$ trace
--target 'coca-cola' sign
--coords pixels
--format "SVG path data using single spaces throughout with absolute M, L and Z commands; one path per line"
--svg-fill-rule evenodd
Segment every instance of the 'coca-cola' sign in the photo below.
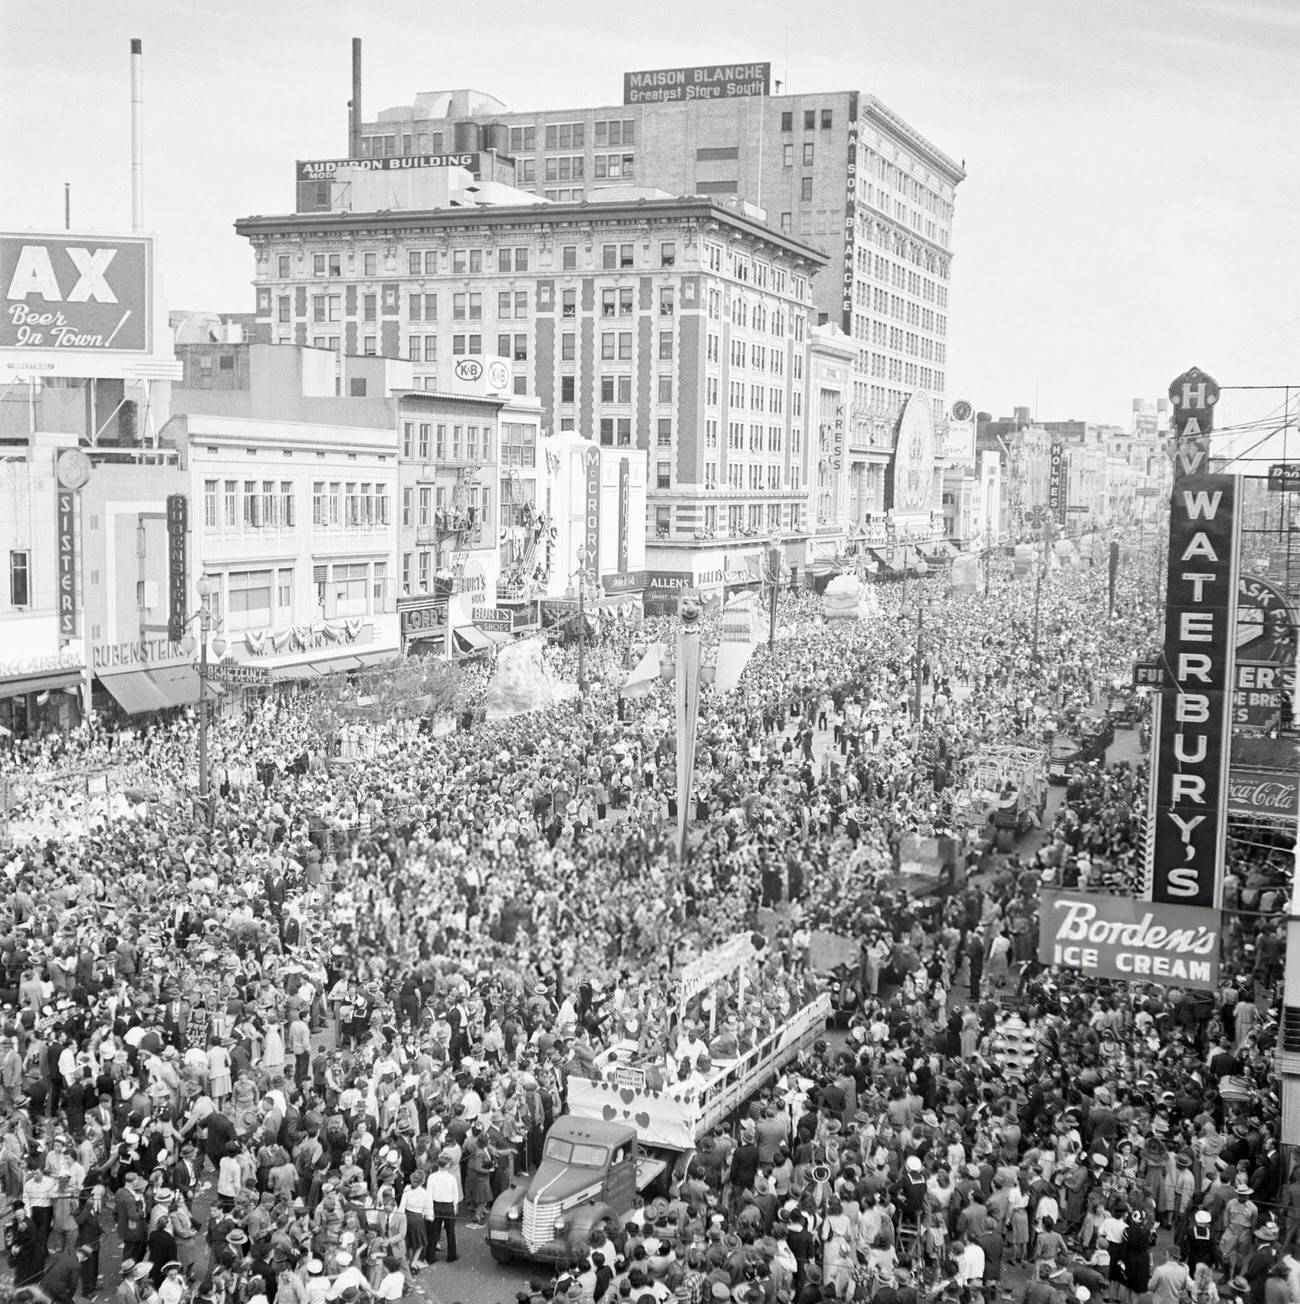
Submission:
M 1280 771 L 1233 768 L 1229 779 L 1228 807 L 1231 815 L 1271 816 L 1277 818 L 1294 819 L 1297 811 L 1298 783 L 1296 775 Z

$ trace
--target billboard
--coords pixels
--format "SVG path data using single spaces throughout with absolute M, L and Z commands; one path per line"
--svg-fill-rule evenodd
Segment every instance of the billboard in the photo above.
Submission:
M 1236 673 L 1234 709 L 1234 724 L 1247 729 L 1267 730 L 1279 727 L 1283 711 L 1283 695 L 1295 692 L 1297 651 L 1291 609 L 1286 597 L 1272 583 L 1256 576 L 1243 575 L 1239 577 L 1236 629 Z
M 1218 988 L 1221 916 L 1217 909 L 1183 906 L 1163 906 L 1158 912 L 1147 903 L 1129 897 L 1044 890 L 1041 894 L 1038 956 L 1040 963 L 1080 970 L 1090 978 L 1159 983 L 1178 987 L 1212 991 Z
M 624 74 L 624 104 L 662 103 L 757 96 L 767 96 L 770 92 L 771 62 L 760 62 L 628 72 Z
M 152 243 L 148 237 L 109 238 L 73 235 L 0 235 L 0 283 L 4 296 L 0 327 L 0 349 L 32 353 L 79 354 L 89 352 L 147 353 L 151 348 L 152 306 Z
M 1154 859 L 1152 867 L 1151 900 L 1165 905 L 1218 906 L 1221 892 L 1233 698 L 1239 539 L 1239 478 L 1220 474 L 1186 474 L 1177 478 L 1171 495 L 1167 579 L 1166 628 L 1153 802 Z M 1198 452 L 1189 463 L 1198 467 L 1202 460 Z
M 1230 770 L 1228 801 L 1228 809 L 1232 815 L 1244 817 L 1261 817 L 1282 820 L 1294 825 L 1297 813 L 1297 803 L 1300 796 L 1300 781 L 1294 772 L 1234 767 Z

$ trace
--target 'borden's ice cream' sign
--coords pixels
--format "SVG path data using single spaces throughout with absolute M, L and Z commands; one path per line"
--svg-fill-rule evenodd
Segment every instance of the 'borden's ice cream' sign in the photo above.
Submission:
M 1205 990 L 1218 989 L 1221 913 L 1214 908 L 1159 905 L 1120 896 L 1046 891 L 1041 894 L 1039 957 L 1041 963 L 1080 970 L 1093 977 L 1162 983 Z

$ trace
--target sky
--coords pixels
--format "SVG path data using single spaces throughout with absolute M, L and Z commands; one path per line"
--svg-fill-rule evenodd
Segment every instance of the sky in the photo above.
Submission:
M 0 230 L 62 230 L 65 183 L 70 183 L 73 230 L 130 231 L 130 38 L 145 42 L 145 227 L 157 233 L 167 301 L 173 309 L 251 310 L 252 253 L 232 229 L 237 217 L 292 211 L 294 159 L 345 156 L 352 36 L 364 40 L 364 117 L 428 91 L 472 86 L 519 110 L 619 103 L 624 70 L 768 59 L 790 91 L 858 89 L 873 93 L 968 170 L 956 198 L 947 395 L 999 416 L 1026 405 L 1040 418 L 1130 423 L 1132 398 L 1154 399 L 1187 366 L 1201 365 L 1225 387 L 1218 428 L 1242 427 L 1243 448 L 1284 411 L 1285 393 L 1236 388 L 1294 384 L 1291 413 L 1300 412 L 1300 170 L 1293 164 L 1300 116 L 1300 4 L 1281 0 L 821 0 L 814 7 L 761 0 L 656 0 L 643 6 L 581 0 L 480 0 L 460 6 L 325 0 L 0 0 Z

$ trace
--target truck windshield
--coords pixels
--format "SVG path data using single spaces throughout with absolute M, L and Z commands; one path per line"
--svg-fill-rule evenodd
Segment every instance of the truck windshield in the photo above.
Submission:
M 604 1168 L 608 1159 L 608 1151 L 606 1147 L 568 1141 L 560 1138 L 552 1137 L 546 1141 L 543 1157 L 576 1166 Z

